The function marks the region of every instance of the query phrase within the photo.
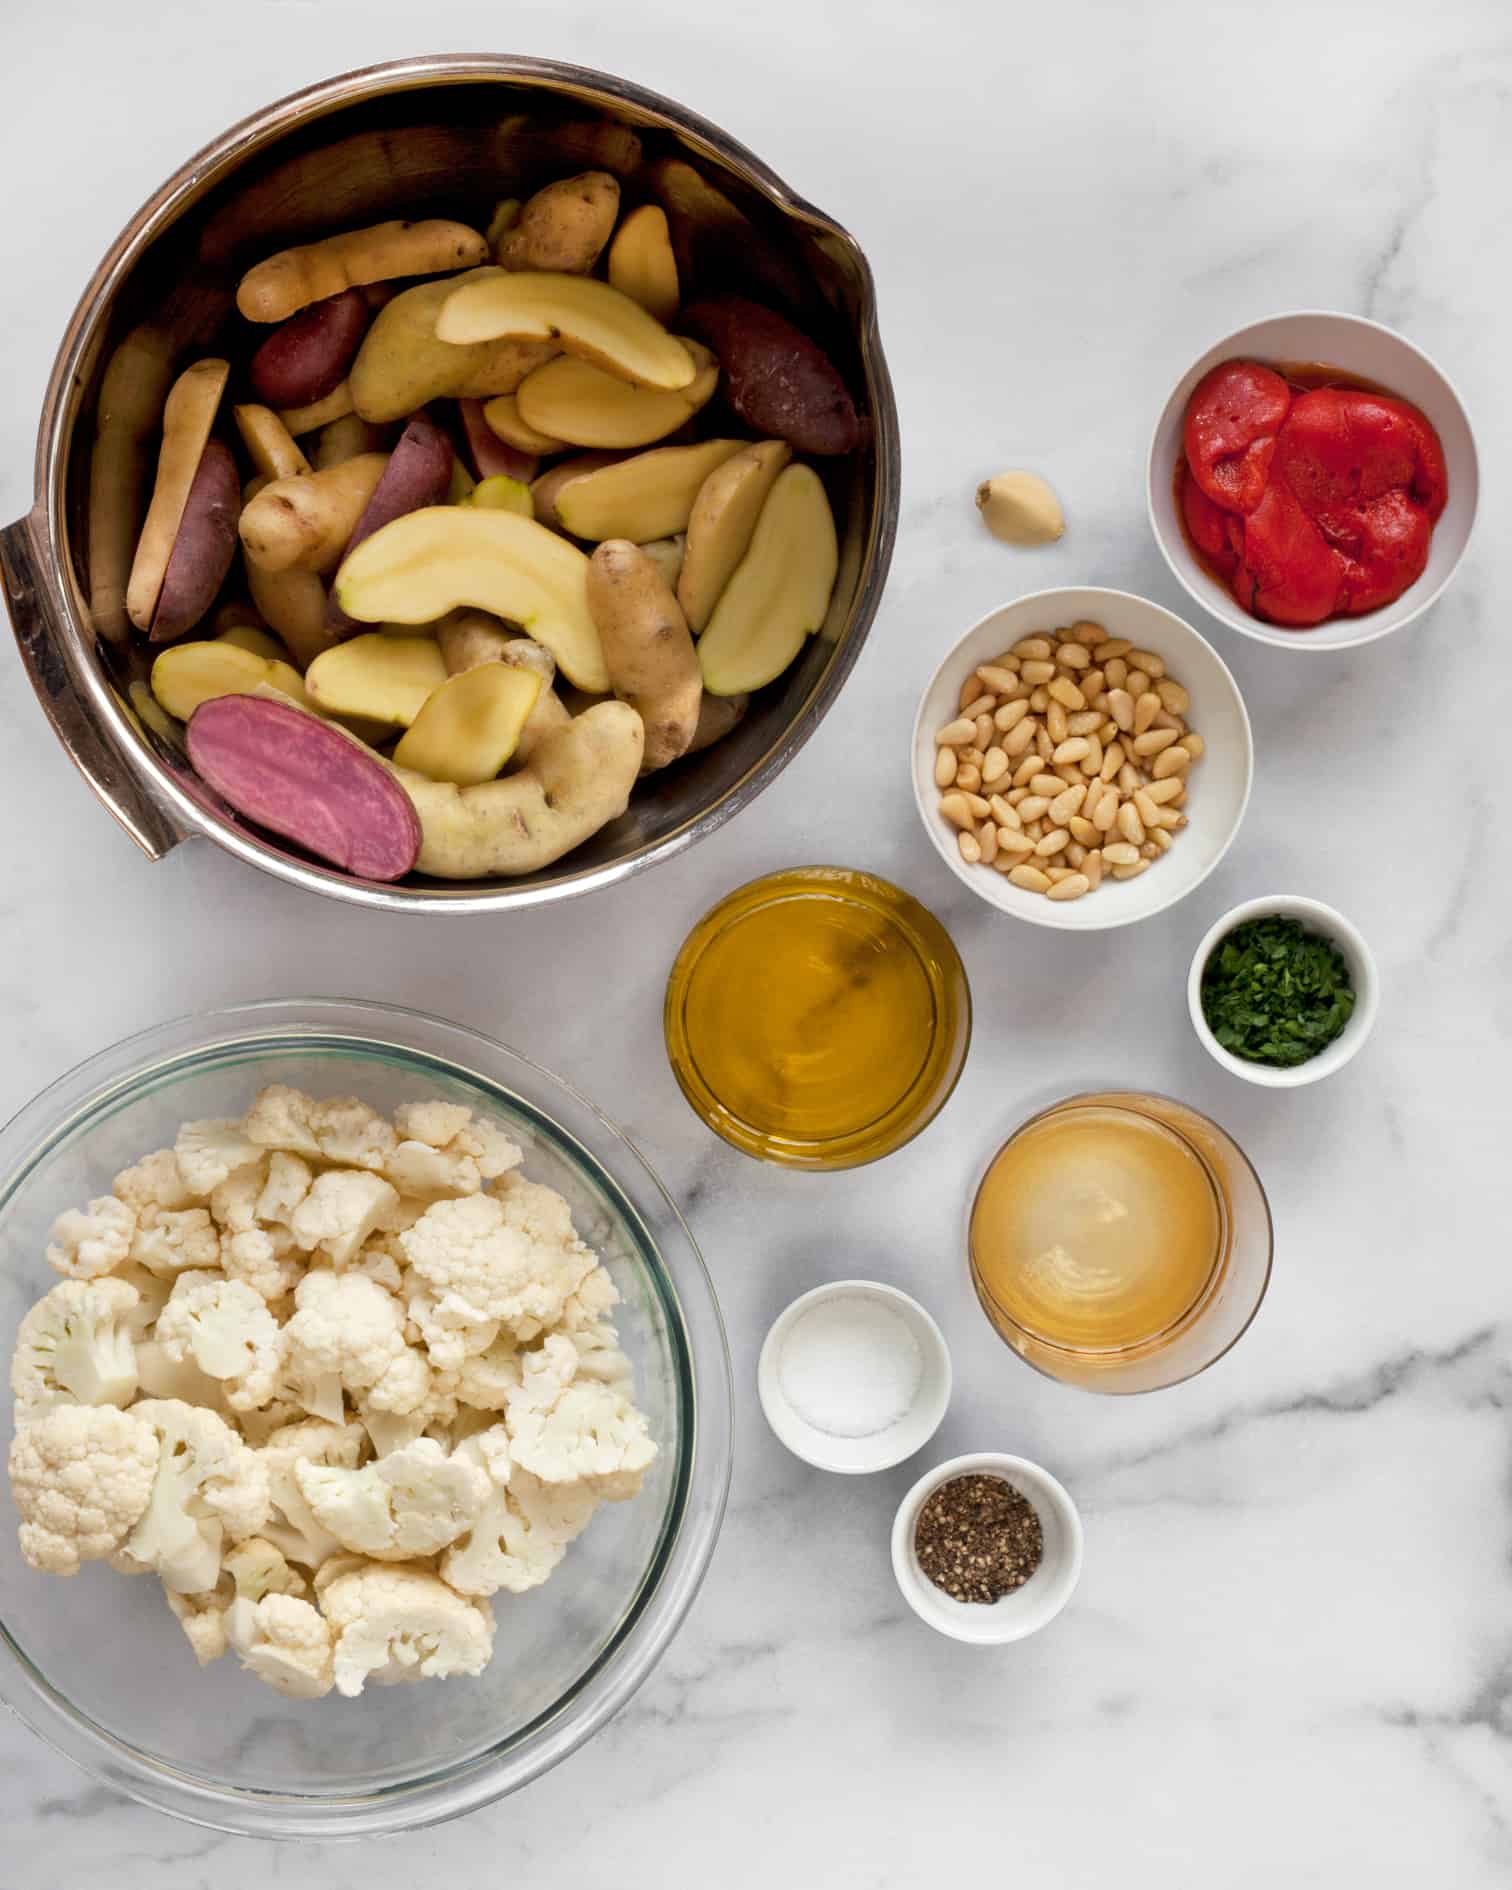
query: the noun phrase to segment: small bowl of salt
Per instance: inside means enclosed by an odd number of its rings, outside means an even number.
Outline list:
[[[815,1467],[841,1474],[864,1474],[891,1468],[917,1451],[935,1434],[949,1404],[952,1378],[948,1348],[937,1324],[915,1300],[891,1286],[868,1280],[840,1280],[816,1288],[792,1302],[770,1328],[758,1363],[758,1390],[764,1413],[777,1438],[795,1455]]]

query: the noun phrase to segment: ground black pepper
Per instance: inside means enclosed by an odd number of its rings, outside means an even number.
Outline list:
[[[963,1602],[992,1603],[1026,1583],[1043,1557],[1043,1529],[1038,1515],[1029,1500],[1002,1477],[971,1473],[951,1480],[934,1491],[922,1506],[915,1529],[915,1548],[921,1569],[932,1583],[954,1598]]]

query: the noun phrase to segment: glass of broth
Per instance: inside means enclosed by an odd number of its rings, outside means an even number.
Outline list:
[[[987,1166],[970,1211],[968,1237],[971,1274],[981,1304],[1002,1338],[1034,1368],[1062,1382],[1105,1393],[1143,1392],[1177,1383],[1212,1365],[1245,1332],[1263,1300],[1272,1264],[1273,1228],[1264,1189],[1242,1150],[1216,1123],[1180,1102],[1152,1094],[1113,1091],[1074,1096],[1036,1115],[1016,1130]]]
[[[938,1113],[958,1080],[970,1040],[971,1004],[965,972],[951,939],[937,919],[911,896],[874,875],[837,867],[805,867],[772,874],[739,888],[707,913],[685,940],[669,979],[663,1018],[669,1062],[688,1102],[711,1129],[751,1156],[792,1167],[838,1170],[879,1159],[911,1140]]]

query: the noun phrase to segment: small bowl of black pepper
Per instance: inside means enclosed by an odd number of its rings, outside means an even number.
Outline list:
[[[923,1621],[948,1637],[980,1645],[1008,1644],[1034,1633],[1060,1613],[1076,1587],[1082,1563],[1083,1535],[1079,1514],[1063,1486],[1048,1472],[1022,1458],[1000,1453],[979,1453],[950,1460],[927,1473],[911,1488],[898,1510],[892,1534],[892,1561],[902,1595]]]

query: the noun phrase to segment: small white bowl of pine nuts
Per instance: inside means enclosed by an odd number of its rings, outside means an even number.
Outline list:
[[[1252,784],[1253,746],[1248,716],[1234,678],[1215,650],[1190,625],[1155,603],[1128,593],[1088,587],[1038,592],[997,609],[971,629],[940,667],[922,698],[913,737],[913,777],[918,811],[937,851],[961,881],[998,909],[1041,925],[1072,930],[1107,929],[1150,917],[1194,890],[1227,852],[1242,820]]]

